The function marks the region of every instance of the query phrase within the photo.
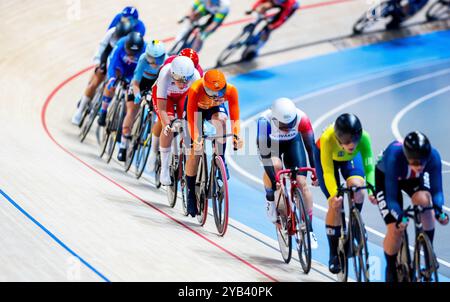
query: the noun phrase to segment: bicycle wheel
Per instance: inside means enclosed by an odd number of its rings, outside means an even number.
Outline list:
[[[349,239],[341,236],[341,238],[339,238],[338,251],[337,256],[338,254],[339,263],[340,267],[340,271],[337,275],[337,278],[339,282],[347,282],[348,278],[348,255],[346,249],[346,241]]]
[[[90,109],[89,114],[87,118],[83,123],[81,127],[80,136],[80,142],[82,142],[83,143],[87,136],[97,116],[101,106],[101,97],[96,97],[93,101],[93,105],[90,105]]]
[[[103,134],[101,138],[100,149],[100,157],[103,157],[106,152],[110,137],[113,130],[113,119],[116,114],[117,106],[117,102],[114,98],[111,103],[110,107],[107,113],[106,124],[106,126],[102,127],[99,128],[103,130]]]
[[[445,20],[450,18],[450,1],[441,0],[434,3],[430,6],[426,13],[426,17],[428,21]]]
[[[144,124],[141,129],[140,137],[137,148],[136,152],[135,175],[138,180],[141,177],[145,169],[147,163],[151,148],[152,138],[153,136],[151,130],[153,122],[153,112],[149,112],[145,120]]]
[[[411,257],[409,249],[408,236],[407,232],[405,231],[403,236],[402,241],[399,252],[398,251],[397,258],[397,276],[398,282],[411,282],[412,280],[411,260]]]
[[[251,26],[246,26],[242,32],[233,40],[225,50],[223,50],[219,57],[217,61],[217,66],[219,67],[225,65],[230,62],[227,62],[230,57],[238,51],[244,46],[247,45],[247,42],[251,36],[255,27],[254,23],[249,25]]]
[[[168,202],[170,207],[174,208],[176,204],[178,190],[179,172],[180,167],[179,162],[179,155],[177,154],[172,154],[171,159],[171,161],[169,171],[172,183],[167,189],[167,194]]]
[[[211,183],[210,193],[212,201],[214,217],[217,230],[220,236],[224,236],[226,232],[228,224],[229,212],[229,201],[228,186],[227,175],[224,162],[220,156],[215,156],[214,162],[211,168]]]
[[[140,110],[137,115],[133,124],[132,131],[132,138],[130,144],[127,146],[125,162],[125,167],[124,165],[125,172],[128,172],[133,162],[135,155],[140,136],[141,127],[142,123],[141,112]]]
[[[182,208],[184,216],[186,216],[188,215],[187,208],[187,186],[185,169],[186,163],[186,156],[184,155],[185,153],[183,152],[181,156],[181,160],[180,163],[181,167],[180,169],[184,172],[180,175],[182,175],[180,182],[180,187],[182,202]]]
[[[106,161],[108,163],[110,163],[116,146],[121,136],[121,129],[123,121],[124,109],[124,102],[123,95],[119,100],[114,116],[113,116],[111,128],[112,130],[109,137],[106,150],[106,156],[107,154]]]
[[[388,16],[390,11],[390,6],[389,2],[382,2],[382,3],[369,11],[363,14],[355,23],[353,27],[353,33],[356,35],[360,34],[364,31],[368,29],[378,22],[379,20]]]
[[[414,265],[415,281],[420,282],[439,282],[438,277],[438,266],[436,258],[430,241],[427,235],[422,231],[417,237],[415,246],[414,255]]]
[[[308,274],[311,268],[311,260],[312,256],[311,249],[311,240],[310,236],[311,228],[311,224],[308,213],[306,211],[302,194],[299,188],[296,188],[294,191],[293,198],[295,206],[295,229],[296,231],[295,236],[297,247],[298,254],[301,265],[303,270],[305,274]]]
[[[369,282],[370,278],[369,273],[369,264],[368,260],[369,256],[367,244],[367,235],[364,224],[361,217],[360,213],[358,209],[354,208],[351,213],[352,217],[351,221],[352,223],[351,227],[352,231],[350,236],[351,240],[351,245],[353,260],[355,275],[357,282]]]
[[[159,151],[157,154],[155,166],[155,174],[154,179],[156,188],[159,189],[161,186],[160,178],[161,168],[161,156]]]
[[[276,224],[276,228],[277,238],[279,244],[280,252],[285,263],[289,263],[291,259],[292,253],[292,238],[290,234],[289,236],[288,224],[287,220],[285,217],[279,216],[279,223]]]
[[[196,186],[197,208],[198,210],[197,219],[201,226],[202,226],[206,223],[208,211],[208,176],[207,171],[208,171],[206,159],[206,154],[203,154],[199,162],[197,172]]]
[[[176,42],[170,50],[169,53],[171,55],[178,55],[181,50],[185,48],[190,48],[189,45],[189,41],[193,41],[193,37],[192,37],[195,27],[191,27],[191,28],[183,37],[183,38]]]

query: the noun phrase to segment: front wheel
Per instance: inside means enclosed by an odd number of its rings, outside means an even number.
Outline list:
[[[438,266],[436,258],[430,241],[427,235],[423,232],[417,236],[414,254],[415,280],[418,282],[439,282],[438,277]]]
[[[369,273],[369,256],[367,244],[367,234],[360,213],[358,209],[354,208],[352,212],[352,233],[350,237],[351,239],[351,246],[354,265],[355,276],[357,282],[369,282],[370,278]]]
[[[254,27],[253,25],[253,27],[245,28],[242,33],[239,34],[229,45],[219,56],[217,63],[217,66],[223,66],[229,63],[230,63],[230,58],[242,48],[242,47],[247,45],[247,41],[248,41],[253,31]]]
[[[177,154],[172,154],[170,166],[170,170],[171,184],[167,189],[167,195],[169,206],[172,208],[174,208],[176,204],[177,198],[178,189],[179,175],[179,168],[180,170],[179,160],[180,156]]]
[[[214,167],[212,167],[212,173],[213,177],[211,179],[211,194],[215,223],[220,236],[224,236],[226,232],[228,224],[229,210],[229,201],[228,186],[227,175],[225,165],[221,157],[216,155],[214,163]]]
[[[409,249],[408,238],[407,232],[405,231],[402,237],[402,241],[399,252],[398,251],[397,257],[397,261],[396,268],[397,278],[398,282],[412,282],[411,257]]]
[[[206,223],[208,211],[208,189],[207,187],[208,181],[206,156],[204,153],[199,162],[197,171],[198,171],[196,182],[196,188],[197,210],[198,210],[197,219],[200,225],[202,226]]]
[[[303,270],[305,274],[308,274],[311,268],[311,239],[310,235],[311,229],[311,224],[308,213],[305,208],[304,201],[302,194],[299,188],[296,188],[293,195],[295,206],[295,229],[296,231],[295,236],[297,247],[298,254],[301,265]]]

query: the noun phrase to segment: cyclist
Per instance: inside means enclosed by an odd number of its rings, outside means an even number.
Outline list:
[[[403,6],[399,5],[402,0],[390,0],[394,8],[398,8],[391,13],[392,18],[390,22],[386,25],[386,29],[398,29],[400,25],[404,20],[407,17],[415,15],[418,11],[422,9],[428,2],[428,0],[408,0],[407,4]]]
[[[160,136],[162,129],[161,121],[158,119],[152,129],[152,134],[153,136],[151,146],[151,150],[149,155],[148,164],[148,168],[150,172],[154,171],[157,156],[157,152],[159,149],[159,142]],[[187,48],[181,51],[178,56],[184,56],[190,58],[193,62],[195,67],[199,73],[200,77],[203,77],[204,72],[202,68],[199,63],[199,57],[197,53],[193,49]],[[171,55],[164,63],[165,65],[171,63],[178,55]],[[153,99],[154,108],[157,108],[157,103],[156,99]]]
[[[264,167],[265,172],[263,178],[266,193],[267,207],[267,214],[269,218],[273,223],[277,223],[277,214],[275,200],[275,192],[277,189],[275,179],[276,173],[283,169],[283,160],[285,165],[288,169],[295,168],[306,167],[307,163],[306,159],[305,148],[307,152],[310,165],[313,169],[315,167],[314,152],[314,132],[309,117],[302,111],[296,107],[293,101],[287,98],[280,98],[273,102],[270,110],[257,120],[257,145],[259,154]],[[307,172],[302,172],[297,174],[296,178],[306,202],[305,205],[311,221],[313,204],[312,195],[308,187],[306,177]],[[315,250],[318,246],[315,234],[311,232],[311,247]],[[313,184],[318,187],[318,181],[314,179]]]
[[[166,58],[166,53],[165,44],[158,40],[152,40],[147,45],[146,52],[140,56],[127,96],[126,111],[126,115],[123,122],[121,145],[118,154],[118,161],[125,161],[127,147],[131,139],[131,128],[132,126],[141,101],[141,96],[143,92],[147,92],[151,90],[158,76],[160,70]]]
[[[185,101],[189,88],[194,81],[201,78],[197,70],[195,69],[194,64],[190,58],[183,56],[178,56],[173,61],[162,68],[156,84],[153,90],[153,98],[157,103],[155,110],[162,125],[163,133],[160,137],[161,169],[160,181],[162,185],[167,186],[171,184],[170,172],[169,171],[171,146],[173,135],[171,132],[171,123],[175,118],[182,119],[184,116]]]
[[[79,126],[81,121],[83,112],[94,96],[96,90],[105,77],[107,66],[107,60],[118,40],[125,36],[131,32],[131,24],[124,22],[119,22],[114,28],[109,29],[99,46],[96,56],[94,58],[95,66],[94,73],[92,74],[87,87],[81,99],[77,109],[72,118],[72,123]]]
[[[356,115],[347,113],[341,115],[336,119],[335,123],[327,128],[316,143],[315,156],[316,169],[321,189],[328,200],[329,207],[326,217],[326,231],[330,250],[329,269],[333,274],[337,274],[340,270],[337,251],[340,234],[341,220],[341,210],[343,198],[337,196],[338,190],[338,184],[340,183],[339,170],[344,178],[348,187],[355,186],[364,186],[365,181],[373,185],[375,180],[374,171],[373,155],[371,147],[371,140],[368,133],[363,130],[361,123]],[[354,194],[354,201],[358,210],[361,212],[365,194],[361,191]],[[376,203],[374,192],[370,192],[369,198],[372,203]]]
[[[225,134],[228,117],[228,113],[225,104],[227,101],[229,105],[232,131],[234,135],[233,144],[235,149],[241,149],[243,145],[243,140],[239,137],[240,131],[240,118],[239,109],[238,92],[235,86],[227,82],[224,74],[217,69],[213,69],[206,72],[203,78],[194,82],[189,90],[188,95],[186,114],[189,132],[192,141],[191,148],[188,153],[186,166],[187,192],[187,211],[192,217],[196,216],[197,212],[195,192],[195,184],[197,171],[197,154],[202,150],[203,142],[200,132],[201,126],[204,120],[210,121],[216,129],[216,134],[220,136]],[[216,154],[222,157],[225,163],[226,139],[219,139],[215,141],[216,150]],[[227,179],[229,176],[228,169],[226,169]]]
[[[271,18],[269,23],[267,25],[255,38],[254,46],[249,47],[249,49],[246,53],[244,59],[250,60],[257,56],[258,52],[265,44],[268,40],[271,32],[277,29],[283,25],[296,11],[299,7],[299,2],[296,0],[257,0],[253,5],[251,10],[245,13],[249,14],[254,11],[262,15],[266,14],[268,10],[274,9],[275,8],[279,10],[279,11],[275,16]]]
[[[387,226],[387,232],[384,242],[384,250],[387,263],[386,270],[386,282],[392,282],[397,281],[396,258],[401,245],[403,233],[407,226],[404,222],[402,190],[410,196],[413,204],[429,208],[432,204],[435,209],[426,211],[420,216],[423,227],[431,242],[433,242],[435,228],[433,214],[442,226],[448,224],[450,218],[442,210],[444,199],[442,187],[442,173],[440,153],[432,147],[428,139],[423,133],[415,131],[408,134],[403,142],[395,141],[391,143],[383,153],[376,166],[376,185],[378,205],[382,216]]]
[[[230,0],[195,0],[191,11],[188,16],[189,22],[185,22],[185,26],[176,38],[175,44],[184,38],[189,31],[191,27],[193,22],[196,22],[203,17],[208,15],[212,16],[207,24],[205,29],[201,32],[199,32],[194,42],[193,43],[192,48],[198,52],[201,50],[203,43],[207,37],[215,31],[223,22],[229,12],[230,4]]]
[[[132,26],[132,30],[138,32],[144,37],[146,32],[146,28],[144,23],[140,20],[139,19],[139,15],[138,11],[135,7],[131,6],[128,6],[123,9],[121,13],[117,14],[111,23],[109,27],[109,29],[116,26],[119,22],[124,22],[128,23]]]
[[[109,64],[107,70],[107,84],[104,91],[102,99],[102,106],[99,113],[98,124],[100,126],[106,126],[106,121],[107,109],[113,97],[118,78],[122,79],[128,83],[130,83],[138,61],[141,55],[145,50],[146,45],[140,33],[136,32],[132,32],[120,40],[113,51],[109,60]]]

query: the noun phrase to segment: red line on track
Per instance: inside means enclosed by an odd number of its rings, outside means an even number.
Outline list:
[[[49,104],[53,101],[56,94],[66,85],[78,77],[92,69],[93,65],[82,70],[65,80],[56,87],[47,98],[42,108],[41,115],[41,122],[45,132],[52,141],[62,150],[70,156],[78,161],[93,172],[116,186],[135,198],[158,212],[186,229],[195,235],[203,239],[212,245],[216,247],[230,256],[241,262],[245,265],[268,278],[270,281],[278,282],[278,280],[263,271],[237,255],[213,241],[172,216],[166,213],[129,190],[114,180],[105,175],[82,160],[59,143],[52,135],[47,125],[46,116]]]
[[[320,7],[329,6],[343,3],[352,2],[356,0],[333,0],[331,1],[326,1],[318,3],[301,6],[300,5],[299,11],[317,8]],[[248,18],[244,18],[233,21],[227,22],[226,22],[220,27],[227,27],[241,24],[250,22],[255,19],[252,17],[246,17]],[[163,40],[162,41],[166,43],[175,40],[175,37],[171,37]]]

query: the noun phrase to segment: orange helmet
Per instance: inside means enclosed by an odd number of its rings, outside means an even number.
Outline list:
[[[199,57],[196,51],[190,48],[186,48],[182,50],[181,51],[179,54],[180,56],[184,56],[190,58],[193,62],[196,69],[199,64]]]
[[[211,97],[223,97],[225,94],[227,86],[227,82],[225,76],[220,70],[216,69],[213,69],[206,72],[203,78],[203,84],[206,94]]]

